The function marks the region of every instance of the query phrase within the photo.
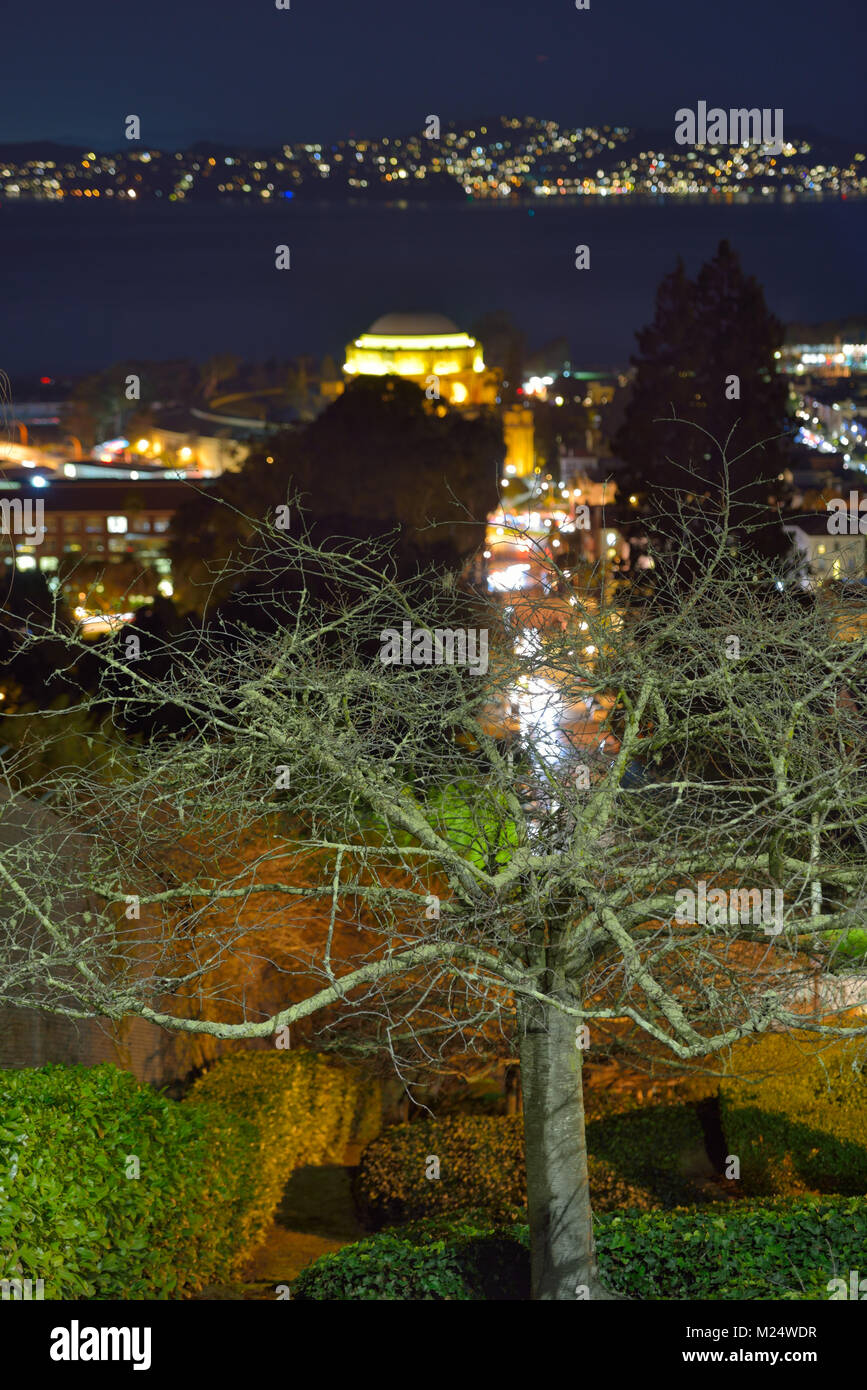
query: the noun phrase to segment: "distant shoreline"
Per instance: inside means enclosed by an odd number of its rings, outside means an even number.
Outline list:
[[[107,207],[122,208],[131,212],[167,206],[213,210],[234,207],[262,209],[277,208],[284,212],[288,201],[305,208],[333,209],[337,207],[380,210],[487,209],[500,212],[531,211],[546,208],[583,206],[587,204],[656,206],[668,208],[674,205],[734,206],[859,203],[867,199],[867,194],[806,191],[797,193],[772,190],[767,192],[691,193],[687,194],[667,193],[584,194],[501,199],[491,198],[440,199],[308,198],[296,195],[290,200],[276,198],[267,201],[250,196],[209,199],[188,198],[182,201],[153,197],[134,203],[121,199],[107,201],[98,205],[100,211]],[[17,205],[94,208],[98,206],[91,200],[80,200],[72,197],[52,198],[17,195],[0,195],[0,210]]]

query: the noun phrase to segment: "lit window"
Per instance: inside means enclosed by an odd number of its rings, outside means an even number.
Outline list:
[[[127,516],[117,515],[117,516],[107,516],[107,528],[109,533],[118,534],[126,534],[128,527]]]

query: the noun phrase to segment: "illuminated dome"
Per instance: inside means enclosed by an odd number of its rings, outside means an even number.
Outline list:
[[[427,391],[429,400],[442,399],[452,405],[472,408],[495,403],[498,382],[486,371],[481,344],[445,316],[432,313],[393,313],[379,317],[367,331],[347,345],[344,372],[347,377],[397,375],[413,381]]]
[[[459,330],[456,324],[445,316],[431,313],[393,313],[379,317],[367,332],[371,335],[397,337],[432,337],[458,334]]]

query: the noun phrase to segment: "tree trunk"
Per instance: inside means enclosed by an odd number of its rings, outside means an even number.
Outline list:
[[[616,1298],[598,1282],[589,1189],[582,1081],[582,1052],[576,1045],[575,1021],[551,1006],[531,1001],[521,1004],[518,1012],[531,1253],[532,1299],[546,1301]]]

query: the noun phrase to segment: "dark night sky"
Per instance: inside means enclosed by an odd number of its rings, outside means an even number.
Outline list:
[[[863,0],[621,0],[592,0],[589,12],[575,11],[573,0],[291,0],[291,10],[278,11],[271,0],[158,0],[132,4],[119,0],[44,0],[38,4],[7,5],[2,27],[4,71],[0,92],[0,140],[50,139],[108,147],[121,144],[125,114],[142,116],[144,144],[175,146],[206,138],[274,144],[286,140],[334,140],[346,134],[389,134],[422,128],[425,115],[434,111],[444,120],[510,113],[549,116],[569,125],[595,121],[673,129],[675,108],[706,99],[710,105],[783,107],[786,132],[808,127],[854,140],[865,137]]]

